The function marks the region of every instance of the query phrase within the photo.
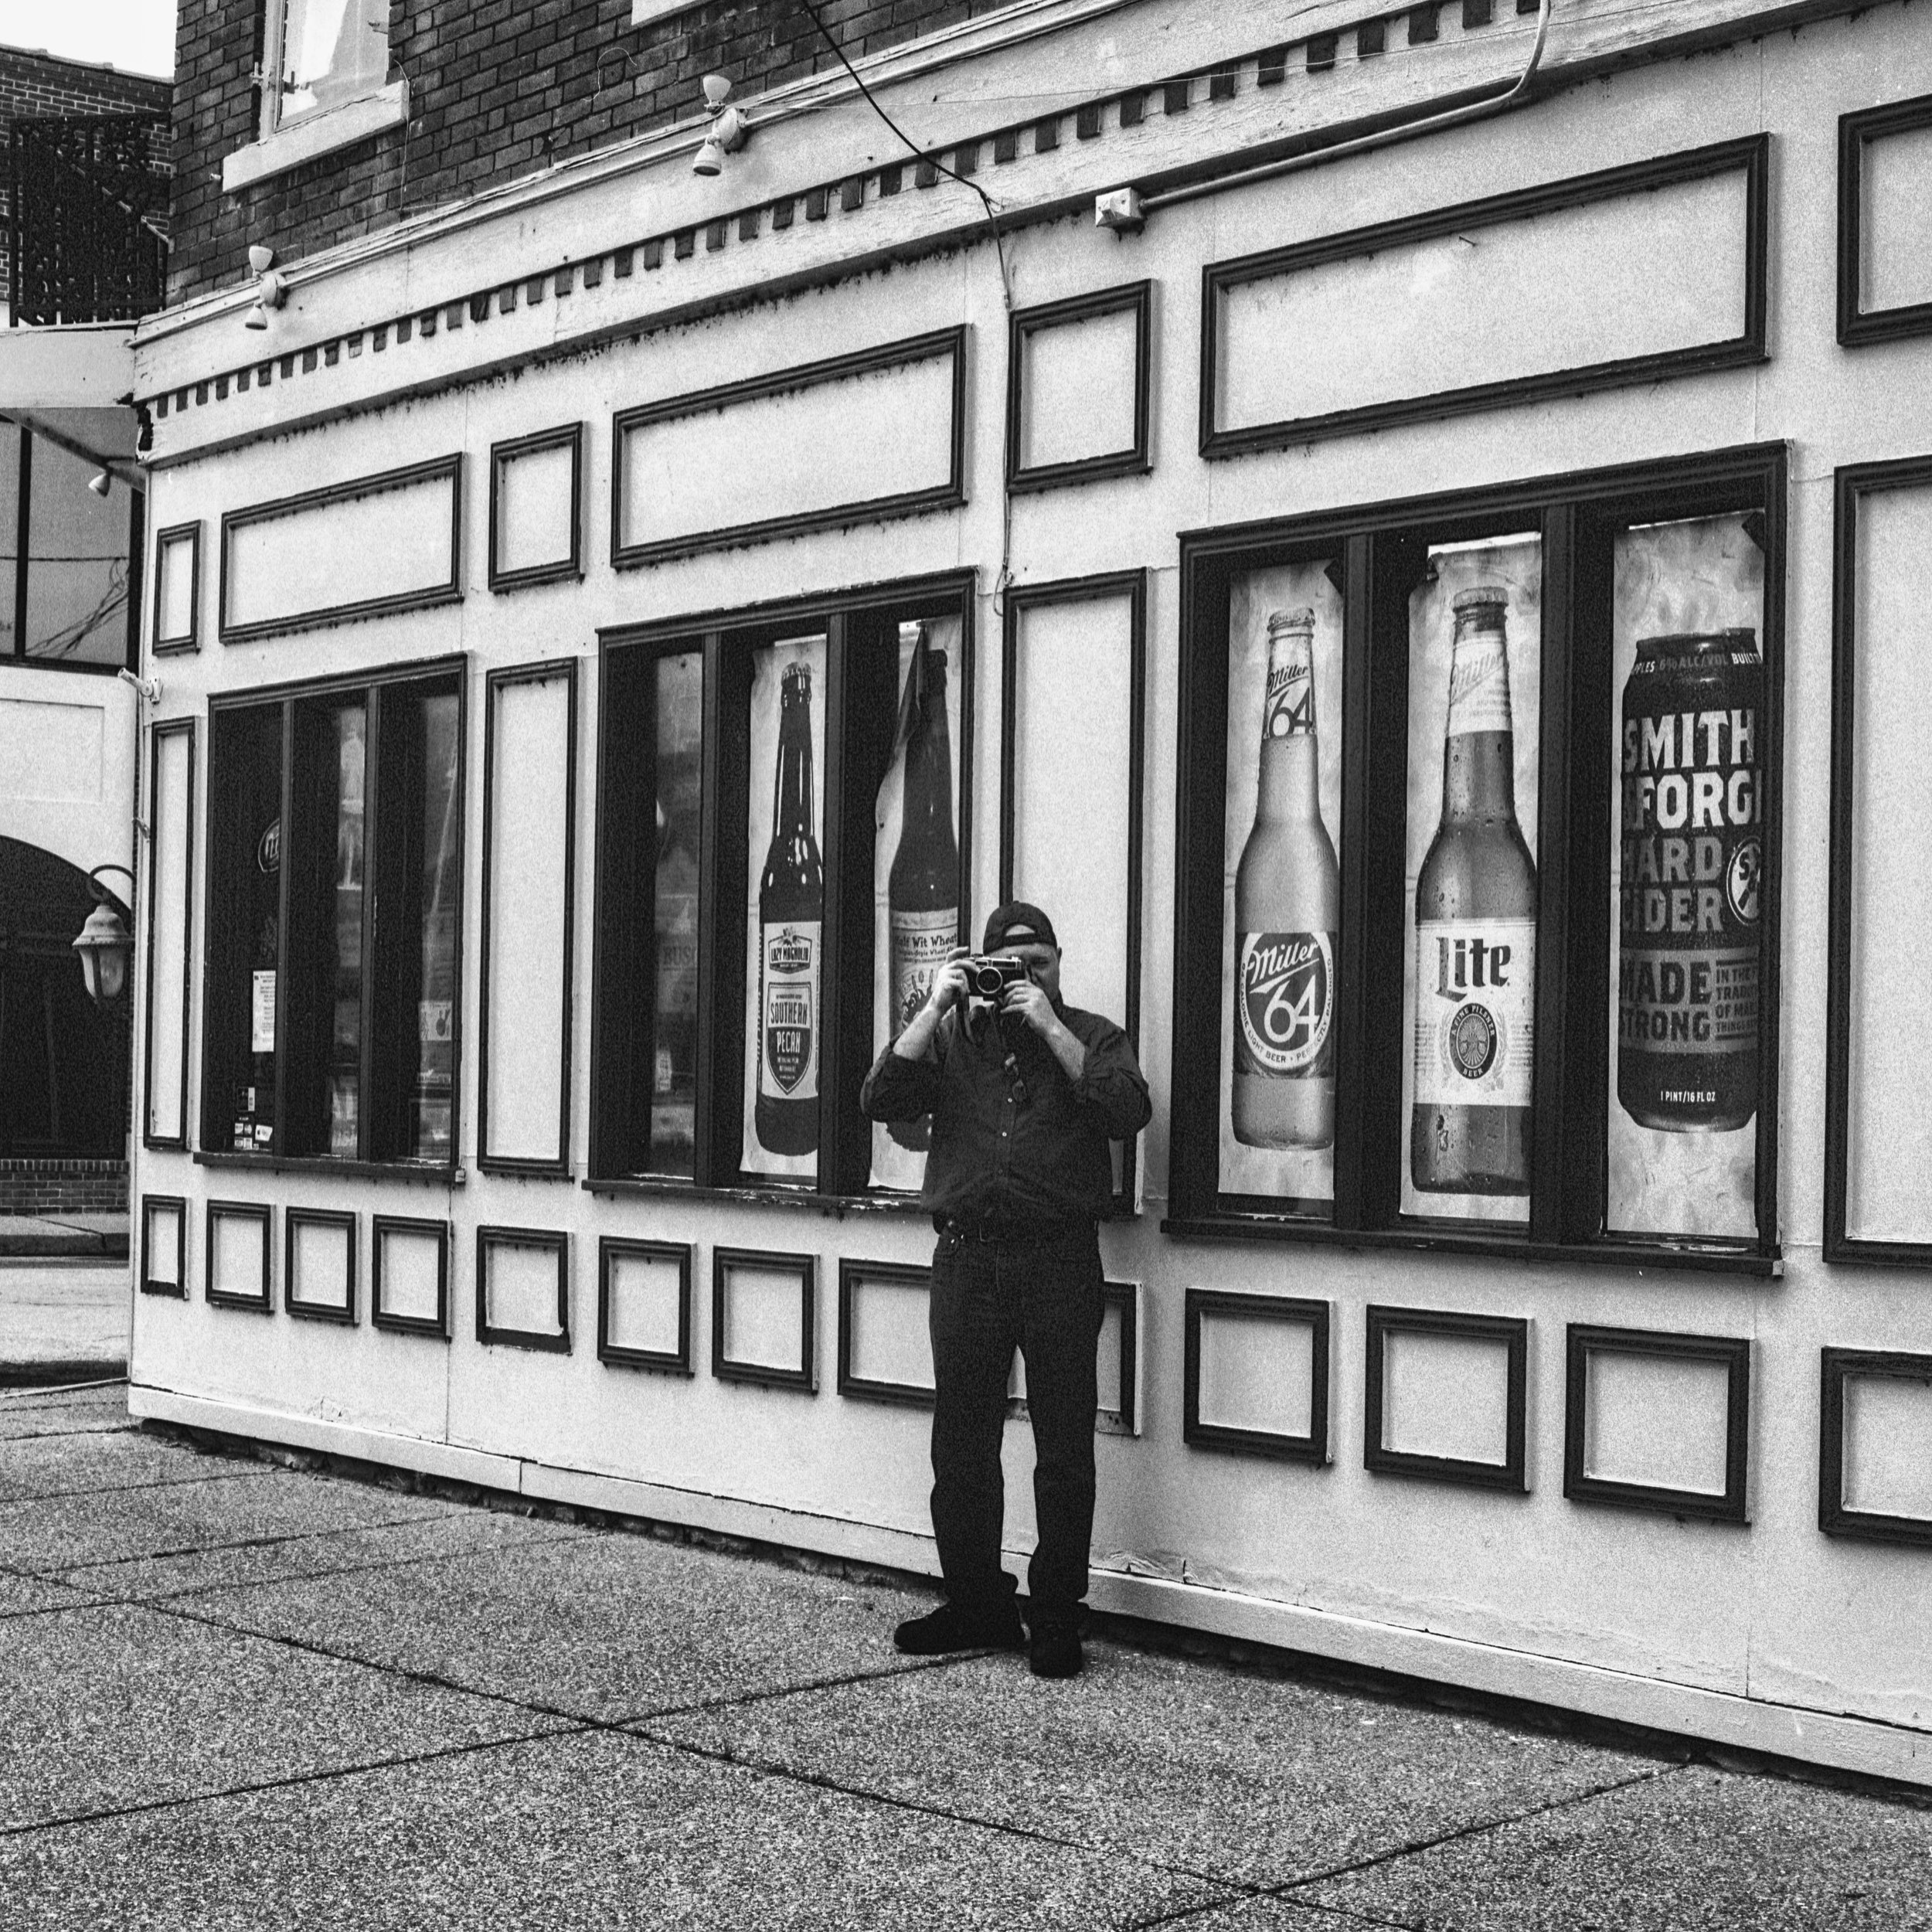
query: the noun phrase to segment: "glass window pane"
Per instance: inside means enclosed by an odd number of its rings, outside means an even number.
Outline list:
[[[1230,587],[1220,1056],[1226,1080],[1219,1121],[1221,1193],[1265,1200],[1271,1208],[1325,1218],[1334,1195],[1335,1031],[1338,963],[1342,603],[1335,561],[1321,558],[1247,573]]]
[[[22,432],[11,422],[0,421],[0,658],[15,654],[18,641],[15,635],[19,475]]]
[[[655,828],[648,980],[651,986],[648,1131],[644,1171],[687,1177],[694,1174],[696,1071],[702,672],[702,653],[692,651],[662,656],[654,663],[650,687]]]
[[[825,635],[779,641],[754,649],[749,702],[749,865],[746,928],[750,971],[746,975],[743,1172],[810,1181],[817,1175],[819,1120],[823,875],[821,814],[816,776],[823,764]]]
[[[1614,679],[1619,694],[1620,784],[1613,789],[1610,862],[1613,902],[1607,1226],[1613,1232],[1748,1238],[1755,1233],[1755,1125],[1758,1071],[1758,886],[1762,835],[1757,780],[1764,670],[1760,648],[1765,560],[1746,517],[1736,515],[1631,528],[1614,546]]]
[[[289,852],[290,987],[285,1060],[289,1151],[355,1158],[359,1149],[367,703],[359,696],[301,703],[295,712],[295,767]]]
[[[961,742],[960,651],[962,627],[958,616],[945,616],[897,626],[894,673],[899,703],[893,760],[876,797],[874,854],[873,1035],[875,1053],[894,1038],[928,998],[934,973],[957,942],[959,927],[958,775],[954,749]],[[915,1121],[872,1124],[871,1185],[916,1192],[923,1185],[930,1117]]]
[[[369,1140],[373,1158],[448,1161],[453,1155],[456,953],[461,910],[458,696],[454,682],[384,687],[378,695],[379,777],[374,799],[380,944],[372,1043],[376,1068]]]
[[[119,665],[127,662],[128,641],[131,494],[117,480],[104,498],[87,487],[100,468],[37,436],[32,451],[29,510],[30,536],[26,621],[26,655],[66,662]]]
[[[383,85],[388,64],[387,5],[368,0],[287,0],[284,18],[280,114],[285,121],[374,92]]]
[[[1430,1218],[1525,1223],[1529,1219],[1537,898],[1536,847],[1540,680],[1541,543],[1526,535],[1431,547],[1427,573],[1410,599],[1405,1032],[1413,1045],[1404,1063],[1404,1107],[1410,1131],[1400,1190],[1403,1213]]]
[[[210,1148],[274,1152],[276,1110],[275,1038],[279,990],[279,898],[283,832],[281,819],[283,707],[277,704],[216,713],[213,723],[209,969],[206,1002],[203,1145]]]

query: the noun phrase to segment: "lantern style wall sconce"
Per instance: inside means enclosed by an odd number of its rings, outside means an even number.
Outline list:
[[[127,867],[111,864],[95,867],[88,874],[88,886],[96,903],[72,945],[80,958],[86,990],[97,1008],[109,1009],[119,1000],[125,989],[133,946],[131,907],[100,883],[99,874],[109,872],[121,873],[133,887],[134,876]]]

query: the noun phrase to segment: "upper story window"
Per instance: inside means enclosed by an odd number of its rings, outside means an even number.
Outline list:
[[[80,433],[90,427],[83,412],[70,412],[75,433],[38,431],[0,420],[0,660],[109,672],[134,662],[134,631],[130,589],[141,546],[141,497],[82,451]]]
[[[274,85],[264,87],[263,134],[380,90],[388,67],[387,0],[267,0],[267,20],[270,43],[264,72],[275,76]]]

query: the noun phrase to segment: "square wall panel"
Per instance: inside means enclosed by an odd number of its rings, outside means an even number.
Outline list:
[[[811,1391],[815,1389],[815,1259],[810,1256],[720,1248],[714,1251],[712,1366],[716,1378]]]
[[[1529,1324],[1526,1320],[1447,1311],[1372,1307],[1367,1310],[1364,1464],[1372,1471],[1519,1492],[1526,1491],[1526,1403]]]
[[[563,1232],[487,1226],[478,1230],[476,1254],[477,1334],[479,1342],[556,1352],[568,1352],[570,1347],[569,1311],[569,1239]]]
[[[141,1268],[139,1286],[142,1293],[187,1298],[186,1249],[187,1204],[182,1198],[149,1195],[141,1202]]]
[[[844,1395],[922,1406],[932,1403],[934,1375],[929,1327],[930,1272],[927,1268],[842,1260],[839,1275],[839,1393]]]
[[[372,1321],[376,1327],[403,1332],[420,1333],[447,1338],[450,1230],[447,1223],[416,1218],[378,1215],[372,1219]]]
[[[1819,1448],[1819,1527],[1830,1536],[1932,1547],[1932,1354],[1825,1348],[1821,1351],[1821,1434]]]
[[[1323,1465],[1329,1457],[1330,1308],[1328,1303],[1248,1293],[1189,1289],[1185,1304],[1183,1440],[1195,1446],[1261,1454]]]
[[[272,1308],[270,1257],[272,1210],[267,1205],[210,1201],[206,1207],[206,1299],[211,1304],[268,1312]]]
[[[1566,1334],[1564,1495],[1570,1499],[1740,1524],[1746,1521],[1751,1345],[1747,1339],[1571,1325]]]
[[[692,1251],[689,1245],[607,1238],[600,1243],[599,1358],[608,1364],[692,1373],[690,1331]]]
[[[356,1318],[358,1220],[353,1213],[291,1207],[284,1213],[286,1307],[291,1315],[352,1324]]]

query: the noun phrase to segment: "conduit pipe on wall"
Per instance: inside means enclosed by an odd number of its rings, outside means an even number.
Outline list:
[[[1144,217],[1162,208],[1272,179],[1403,140],[1478,121],[1506,109],[1526,95],[1538,70],[1545,49],[1553,0],[1539,0],[1535,39],[1522,72],[1502,93],[1416,119],[1393,124],[1353,138],[1248,168],[1141,196],[1138,209]]]

